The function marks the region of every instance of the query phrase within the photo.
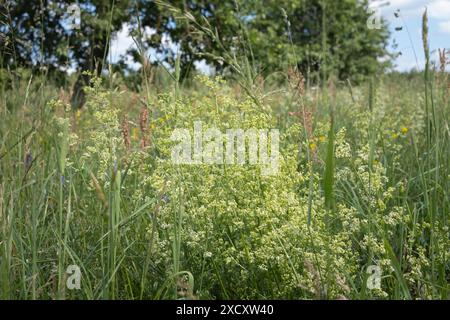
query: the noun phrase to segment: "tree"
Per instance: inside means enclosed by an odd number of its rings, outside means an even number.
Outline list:
[[[2,39],[1,55],[0,57],[2,66],[7,66],[13,69],[20,66],[39,69],[45,66],[52,71],[58,70],[59,67],[68,63],[68,56],[63,47],[68,44],[65,40],[66,31],[62,23],[65,13],[64,7],[69,6],[66,2],[28,1],[3,0],[0,4],[0,32]]]
[[[143,39],[142,44],[144,51],[151,49],[159,56],[164,58],[159,63],[164,62],[174,66],[177,54],[180,54],[181,70],[181,78],[188,76],[194,62],[205,59],[219,71],[223,69],[223,64],[219,61],[202,54],[207,53],[214,54],[224,52],[219,43],[199,30],[200,24],[208,23],[210,28],[216,30],[223,43],[231,43],[239,29],[239,23],[236,18],[234,1],[208,0],[200,0],[196,1],[188,0],[156,1],[136,0],[133,6],[134,18],[139,16],[140,20],[134,19],[130,22],[133,30],[151,28],[156,32],[150,37]],[[177,45],[177,52],[163,43],[168,38]],[[133,50],[129,51],[139,62],[142,57]],[[198,24],[185,17],[187,12]]]
[[[161,61],[174,67],[177,56],[181,67],[181,78],[187,77],[194,62],[204,59],[220,73],[231,69],[240,72],[236,66],[237,56],[253,68],[250,77],[259,71],[266,75],[296,64],[308,79],[318,74],[325,80],[328,75],[332,74],[342,79],[355,78],[381,71],[383,66],[378,60],[387,54],[386,47],[388,36],[386,25],[377,30],[369,30],[366,25],[369,16],[366,0],[300,0],[296,1],[284,0],[249,1],[227,0],[174,0],[170,1],[124,0],[81,0],[77,2],[81,12],[80,29],[66,28],[70,14],[67,9],[73,0],[31,0],[26,2],[15,0],[2,0],[0,7],[0,38],[1,50],[0,63],[11,68],[22,66],[38,69],[43,68],[52,73],[61,73],[74,65],[77,70],[100,74],[109,50],[109,39],[126,23],[133,29],[132,36],[136,39],[139,49],[129,52],[144,66],[149,63],[145,56],[149,50],[158,53]],[[88,84],[89,76],[81,72],[75,84],[72,100],[73,106],[78,107],[85,101],[82,87]],[[141,31],[149,28],[155,32],[151,37],[143,37]],[[174,42],[173,46],[164,45],[167,38]]]
[[[97,0],[89,0],[79,4],[83,8],[80,21],[81,23],[79,32],[75,32],[72,36],[72,40],[75,45],[70,49],[81,73],[75,83],[71,101],[73,107],[78,108],[84,104],[85,99],[83,87],[89,84],[89,75],[83,72],[88,71],[100,76],[105,61],[108,55],[111,36],[122,27],[122,24],[128,19],[130,2],[126,0],[119,1]]]
[[[74,107],[80,107],[84,102],[83,86],[88,84],[89,78],[83,71],[100,74],[109,49],[109,40],[112,34],[121,28],[122,24],[128,17],[129,1],[87,0],[75,2],[68,0],[57,1],[45,0],[33,0],[25,1],[7,0],[0,4],[1,17],[0,32],[3,36],[0,61],[2,65],[13,69],[20,66],[40,70],[44,69],[48,72],[54,74],[61,73],[74,66],[80,73],[73,90],[72,103]],[[80,8],[80,18],[79,25],[75,28],[69,27],[71,15],[69,6],[75,4]]]
[[[353,0],[338,1],[332,0],[304,0],[300,1],[280,0],[252,1],[188,0],[174,0],[168,5],[164,2],[157,1],[152,5],[160,11],[145,11],[142,25],[151,27],[156,25],[146,22],[154,20],[156,16],[161,17],[156,27],[158,35],[166,34],[174,41],[180,44],[181,60],[184,69],[195,60],[205,59],[219,71],[227,67],[227,61],[221,60],[225,49],[233,53],[246,55],[253,65],[266,74],[283,69],[289,65],[297,65],[306,76],[315,73],[334,74],[342,79],[351,78],[358,78],[362,75],[369,75],[382,70],[383,65],[378,60],[387,54],[386,47],[389,34],[385,24],[379,29],[371,30],[367,28],[367,21],[370,15],[367,11],[367,1]],[[161,48],[160,38],[156,37],[147,43],[151,48]],[[172,55],[166,54],[167,59]]]

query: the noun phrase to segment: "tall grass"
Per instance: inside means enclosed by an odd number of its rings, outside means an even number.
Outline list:
[[[324,70],[322,90],[316,93],[299,85],[303,80],[297,69],[292,68],[295,81],[266,83],[259,94],[254,80],[258,72],[250,58],[232,56],[226,49],[223,57],[234,71],[244,96],[231,84],[217,84],[214,90],[200,83],[182,85],[179,54],[173,70],[166,70],[172,82],[159,97],[145,70],[142,92],[132,93],[111,83],[88,98],[87,108],[77,114],[49,103],[57,91],[43,78],[26,73],[1,85],[0,162],[0,297],[4,299],[178,299],[177,280],[186,279],[189,297],[213,298],[346,298],[449,299],[449,241],[448,237],[450,156],[449,103],[445,72],[438,75],[430,66],[426,12],[423,19],[423,35],[426,63],[421,90],[404,79],[402,83],[386,75],[370,80],[368,85],[345,88],[333,83]],[[263,180],[252,167],[174,168],[164,163],[170,131],[197,118],[223,123],[278,127],[285,134],[282,149],[283,160],[280,176]],[[92,119],[112,112],[132,126],[130,142],[122,143],[121,130],[117,123],[109,127]],[[372,291],[367,288],[367,266],[383,265],[382,291]],[[69,290],[66,285],[68,265],[77,264],[82,271],[81,290]],[[195,20],[187,13],[177,12],[208,36],[218,39],[211,26]],[[92,132],[98,140],[108,130],[108,142],[99,150],[92,151]],[[149,118],[137,125],[142,102]],[[130,103],[133,95],[138,95],[137,106]],[[436,76],[441,77],[440,86],[433,83]],[[55,125],[54,117],[65,120]],[[94,107],[103,108],[96,116]],[[322,41],[326,57],[326,39]],[[241,41],[245,42],[245,29]]]

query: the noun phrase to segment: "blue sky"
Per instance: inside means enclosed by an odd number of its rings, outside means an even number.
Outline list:
[[[398,50],[403,54],[396,59],[396,69],[402,71],[407,71],[417,67],[419,63],[419,69],[423,69],[424,63],[424,57],[422,41],[422,16],[425,8],[428,8],[429,24],[429,32],[430,50],[432,53],[432,59],[438,61],[438,56],[437,49],[450,48],[450,0],[390,0],[388,5],[381,7],[381,14],[389,23],[392,34],[391,33],[390,45],[395,40],[398,44]],[[375,6],[389,1],[372,1],[373,5]],[[393,13],[400,8],[400,17],[396,18]],[[403,27],[402,31],[395,31],[395,27]],[[394,51],[391,45],[389,50]],[[417,57],[417,63],[414,52]]]
[[[391,52],[401,51],[402,55],[397,58],[395,62],[395,69],[401,71],[408,71],[414,68],[423,69],[424,63],[424,56],[422,42],[422,33],[421,29],[422,21],[422,15],[425,9],[428,8],[429,22],[429,33],[430,49],[432,53],[432,58],[437,61],[437,49],[450,48],[450,0],[371,0],[371,6],[375,8],[379,6],[381,15],[389,24],[391,30],[390,49]],[[117,61],[121,55],[124,55],[127,50],[134,45],[133,41],[128,34],[128,26],[125,26],[111,43],[110,61]],[[393,13],[398,9],[400,10],[400,17],[396,18]],[[149,36],[155,31],[148,28],[145,33]],[[392,45],[394,41],[398,44],[398,49],[394,50]],[[175,46],[168,38],[167,40],[167,46]],[[401,31],[395,31],[395,27],[403,27]],[[200,69],[205,69],[205,64],[199,64]],[[131,58],[127,61],[132,64]]]

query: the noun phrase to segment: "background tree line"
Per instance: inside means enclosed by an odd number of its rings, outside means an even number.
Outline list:
[[[249,76],[261,73],[266,76],[295,64],[309,81],[325,80],[330,75],[343,79],[358,80],[384,70],[389,65],[380,59],[388,55],[386,48],[389,34],[385,25],[380,29],[369,30],[366,25],[369,15],[367,11],[367,1],[353,0],[276,0],[254,1],[224,0],[183,0],[161,1],[131,0],[58,0],[0,0],[0,67],[12,70],[24,67],[42,71],[61,81],[65,78],[67,68],[74,66],[79,73],[71,103],[77,106],[83,103],[82,87],[87,84],[89,77],[81,71],[100,73],[108,56],[110,40],[124,25],[128,25],[138,49],[128,50],[134,60],[144,66],[164,63],[169,68],[179,62],[182,80],[190,76],[193,69],[193,63],[204,59],[217,73],[231,74],[238,59],[243,59],[253,69]],[[81,9],[80,29],[68,28],[70,17],[69,6],[75,2]],[[113,66],[125,75],[139,74],[140,70],[129,70],[123,60]],[[150,49],[162,58],[157,61],[150,61],[147,56]],[[149,38],[142,33],[149,28],[155,33]],[[169,38],[176,46],[168,46],[163,43]]]

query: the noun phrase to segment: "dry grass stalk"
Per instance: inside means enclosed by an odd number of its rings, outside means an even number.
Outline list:
[[[446,56],[448,52],[447,53],[446,49],[440,50],[442,49],[438,49],[439,56],[440,68],[440,72],[443,73],[445,72],[445,70],[447,62],[447,58]]]
[[[328,82],[328,91],[331,101],[332,105],[336,105],[335,104],[337,93],[336,84],[334,79],[331,76]]]
[[[148,140],[148,110],[146,106],[143,106],[141,109],[139,119],[140,129],[142,134],[141,141],[140,146],[141,144],[141,149],[145,149],[149,145]]]
[[[59,96],[59,100],[65,105],[69,105],[70,103],[70,94],[71,93],[67,94],[63,87],[60,87]]]
[[[436,75],[436,85],[438,88],[442,88],[443,92],[443,94],[444,104],[447,105],[450,89],[450,84],[449,80],[448,73],[446,73],[446,66],[450,64],[450,51],[449,51],[445,49],[438,49],[439,59],[439,69],[440,73]]]
[[[0,223],[2,223],[3,217],[3,191],[4,187],[3,189],[3,184],[0,184]]]
[[[129,151],[131,147],[130,128],[129,130],[128,120],[126,116],[125,117],[123,121],[122,120],[121,128],[124,144],[125,145],[127,150]]]
[[[291,66],[288,70],[288,75],[289,83],[291,87],[291,89],[296,91],[297,94],[302,98],[305,94],[305,80],[301,72],[299,72],[297,68],[293,68]]]
[[[290,115],[297,116],[301,118],[303,126],[305,127],[308,137],[311,137],[313,129],[312,126],[313,121],[312,120],[313,112],[308,108],[306,108],[303,98],[305,95],[305,80],[302,74],[295,68],[288,68],[288,76],[289,82],[291,89],[295,91],[295,94],[299,96],[299,112],[291,112]]]
[[[314,287],[313,290],[308,290],[318,299],[323,299],[326,294],[322,288],[321,278],[319,273],[318,271],[312,263],[308,259],[304,259],[304,266],[312,278]]]
[[[299,117],[302,124],[305,130],[306,136],[306,140],[309,141],[313,136],[313,112],[312,108],[306,106],[304,99],[306,93],[305,86],[305,81],[304,77],[301,72],[299,72],[297,68],[292,68],[292,67],[288,69],[288,77],[291,90],[294,90],[295,94],[299,96],[299,111],[295,112],[290,112],[289,115]],[[317,159],[317,152],[316,148],[311,148],[312,155],[312,159]]]
[[[97,179],[93,173],[91,172],[90,171],[91,180],[94,188],[98,197],[102,202],[105,208],[108,208],[108,203],[106,199],[105,195]]]

